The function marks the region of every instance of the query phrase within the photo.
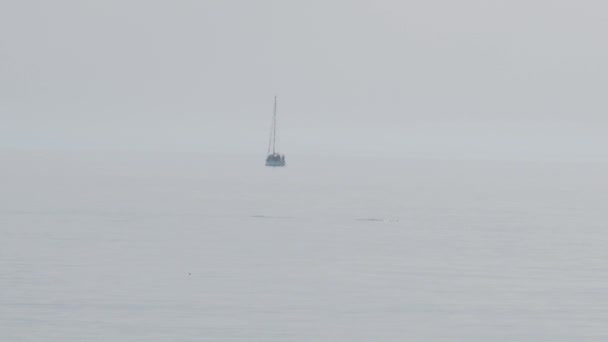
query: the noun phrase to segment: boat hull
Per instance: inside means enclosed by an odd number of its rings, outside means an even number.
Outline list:
[[[286,165],[285,161],[268,160],[265,165],[269,167],[282,167],[286,166]]]

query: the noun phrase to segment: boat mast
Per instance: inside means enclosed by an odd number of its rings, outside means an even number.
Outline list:
[[[277,96],[275,96],[274,103],[273,125],[273,141],[272,146],[273,154],[277,153],[276,152],[275,150],[276,144],[276,126],[277,108]]]

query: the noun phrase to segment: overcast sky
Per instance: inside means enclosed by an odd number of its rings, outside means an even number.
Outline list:
[[[274,94],[278,95],[281,139],[284,150],[314,153],[319,150],[377,151],[435,153],[495,144],[497,151],[515,147],[525,150],[528,143],[549,150],[557,144],[572,154],[595,148],[594,156],[602,156],[601,141],[607,121],[608,46],[605,38],[608,27],[608,3],[600,0],[456,0],[310,0],[306,1],[250,0],[97,0],[5,0],[0,2],[0,141],[6,147],[51,148],[152,148],[265,152]]]

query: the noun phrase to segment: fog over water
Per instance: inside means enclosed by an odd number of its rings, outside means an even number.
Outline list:
[[[608,4],[598,1],[374,1],[316,0],[300,3],[285,1],[31,1],[0,3],[0,341],[491,341],[495,340],[552,341],[607,340],[607,299],[607,223],[606,80]],[[287,168],[264,168],[274,95],[279,97],[279,150],[287,156]]]
[[[199,154],[65,155],[46,153],[42,156],[3,156],[11,162],[3,171],[1,263],[1,337],[6,340],[40,341],[53,340],[137,340],[218,341],[250,340],[287,341],[323,340],[390,341],[415,340],[602,340],[606,338],[605,285],[608,279],[604,263],[606,256],[606,165],[590,163],[430,160],[294,158],[286,169],[264,169],[261,158],[212,157]]]

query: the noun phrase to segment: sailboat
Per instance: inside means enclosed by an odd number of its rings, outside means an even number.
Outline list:
[[[271,129],[267,156],[265,165],[271,167],[282,167],[286,166],[285,155],[280,154],[276,150],[277,126],[277,98],[275,95],[274,102],[274,107],[272,125]]]

